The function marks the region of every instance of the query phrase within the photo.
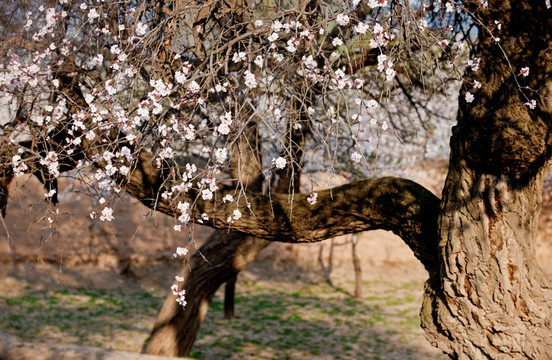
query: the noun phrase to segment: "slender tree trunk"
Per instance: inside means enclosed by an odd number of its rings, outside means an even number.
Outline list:
[[[358,300],[362,297],[362,275],[361,262],[360,258],[358,254],[358,247],[357,249],[358,241],[358,234],[353,234],[351,239],[352,247],[352,257],[354,268],[355,283],[354,298]]]
[[[215,293],[220,286],[233,278],[250,264],[261,250],[268,246],[270,242],[235,233],[229,233],[219,230],[213,233],[204,246],[192,256],[189,263],[183,266],[179,275],[186,279],[180,288],[186,289],[186,299],[188,303],[184,308],[176,302],[176,296],[171,293],[166,298],[162,308],[155,321],[151,336],[144,352],[154,355],[175,356],[184,356],[188,355],[196,338],[202,323],[208,311],[210,303]]]
[[[237,279],[237,274],[226,282],[225,286],[224,305],[224,319],[233,319],[235,316],[235,290]]]

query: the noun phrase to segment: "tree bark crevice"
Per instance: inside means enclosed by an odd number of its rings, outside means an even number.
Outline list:
[[[535,179],[523,187],[511,186],[509,178],[477,173],[459,162],[459,166],[452,165],[443,198],[447,201],[440,216],[439,227],[443,263],[440,279],[432,278],[426,283],[424,300],[421,314],[422,324],[430,341],[452,357],[462,359],[481,358],[500,359],[506,356],[533,359],[546,359],[552,348],[552,326],[549,318],[552,311],[550,282],[536,263],[534,243],[537,231],[543,179],[548,172],[549,166],[544,167]]]

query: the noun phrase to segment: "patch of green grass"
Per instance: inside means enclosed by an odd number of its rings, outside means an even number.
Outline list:
[[[156,314],[162,303],[162,299],[146,292],[132,293],[126,293],[114,290],[76,288],[78,289],[64,289],[51,291],[37,291],[17,297],[3,298],[5,306],[0,301],[0,331],[5,331],[29,340],[36,340],[37,335],[57,338],[61,343],[67,339],[78,338],[77,343],[87,344],[97,343],[96,337],[112,340],[111,335],[115,329],[133,332],[143,327],[142,333],[149,333],[152,319]],[[141,321],[143,325],[136,326]]]
[[[337,359],[425,359],[419,356],[417,342],[424,340],[419,327],[418,315],[422,288],[420,284],[408,284],[404,287],[393,286],[384,282],[366,282],[362,299],[357,301],[349,297],[355,283],[332,284],[325,282],[307,285],[287,291],[285,286],[272,287],[252,281],[238,283],[235,309],[237,318],[230,321],[223,319],[223,290],[218,290],[190,357],[198,359],[272,359],[314,359],[318,357]],[[146,337],[164,299],[146,291],[127,293],[116,290],[78,288],[49,291],[27,291],[23,296],[0,298],[0,330],[32,340],[57,334],[57,340],[96,346],[105,342],[115,346],[123,346],[113,342],[113,338],[122,332]]]
[[[258,290],[264,288],[251,280],[238,286],[238,291],[248,295],[236,298],[236,312],[239,317],[230,321],[222,319],[222,290],[217,293],[210,311],[201,330],[194,349],[205,358],[225,358],[231,349],[236,349],[233,358],[242,358],[237,353],[259,354],[268,347],[273,353],[272,358],[283,359],[307,358],[335,354],[335,359],[363,359],[386,358],[376,354],[396,354],[395,358],[402,359],[402,353],[410,359],[417,359],[415,350],[408,346],[415,346],[415,341],[408,345],[413,337],[412,332],[419,330],[419,321],[415,329],[410,322],[418,316],[410,315],[418,312],[419,304],[413,303],[416,296],[410,295],[411,290],[394,289],[383,297],[377,294],[388,293],[381,290],[358,301],[349,297],[350,290],[343,286],[335,288],[326,282],[322,282],[287,292],[280,288],[276,291]],[[418,332],[418,341],[424,341],[423,336]],[[230,334],[234,335],[216,337],[216,334]],[[370,286],[383,285],[370,282]],[[401,309],[393,310],[397,305],[401,305]],[[369,349],[365,353],[358,349]],[[234,331],[240,331],[240,336]]]

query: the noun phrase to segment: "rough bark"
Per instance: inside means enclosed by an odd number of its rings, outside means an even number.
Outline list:
[[[489,9],[477,14],[483,25],[490,25],[494,18],[503,22],[501,49],[485,30],[479,33],[481,70],[470,74],[466,78],[481,80],[483,87],[472,104],[465,103],[461,91],[457,125],[453,130],[449,171],[443,194],[439,223],[440,273],[433,273],[426,285],[421,318],[428,340],[455,359],[549,359],[552,352],[552,286],[537,264],[534,243],[537,231],[543,182],[550,169],[550,123],[552,111],[550,100],[552,85],[551,18],[544,1],[504,2],[489,2]],[[529,65],[534,76],[526,81],[515,77],[515,71]],[[538,107],[533,110],[524,104],[527,96],[536,97]]]
[[[547,172],[543,170],[538,177],[522,188],[513,188],[506,178],[485,174],[479,174],[457,163],[450,171],[445,194],[443,211],[440,218],[442,267],[440,282],[434,278],[427,282],[422,315],[422,322],[429,340],[453,358],[466,359],[547,359],[552,353],[552,323],[550,319],[552,290],[549,282],[536,262],[534,243],[537,230],[543,178]]]

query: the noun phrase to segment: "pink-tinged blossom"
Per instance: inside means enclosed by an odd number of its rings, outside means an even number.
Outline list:
[[[183,84],[186,80],[186,76],[183,72],[179,71],[176,71],[175,74],[175,79],[179,84]]]
[[[171,292],[175,295],[177,295],[179,291],[179,286],[177,284],[173,284],[170,289],[171,289]]]
[[[525,103],[531,110],[535,109],[537,104],[536,105],[536,100],[532,99]]]
[[[480,63],[480,59],[479,58],[475,58],[473,59],[469,59],[467,63],[470,68],[471,66],[471,70],[473,71],[477,71],[479,68]]]
[[[230,126],[232,123],[232,116],[231,112],[226,112],[225,115],[224,115],[220,117],[221,123],[217,128],[217,130],[220,134],[224,135],[228,135],[230,132]]]
[[[178,293],[177,303],[181,306],[184,307],[187,305],[187,301],[185,299],[184,292],[185,292],[184,290]]]
[[[273,59],[274,57],[275,61],[279,63],[283,61],[284,60],[284,56],[283,55],[279,53],[275,53],[274,55],[273,53]]]
[[[185,136],[186,140],[191,141],[193,141],[195,138],[196,134],[194,125],[190,124],[191,125],[184,126],[183,131],[185,132]]]
[[[525,67],[521,68],[519,75],[521,75],[525,77],[527,77],[529,75],[529,71],[530,71],[529,67]]]
[[[272,164],[279,169],[284,169],[285,167],[287,162],[286,159],[280,156],[281,157],[275,158],[277,159],[272,159]]]
[[[474,99],[474,95],[472,93],[468,92],[465,95],[465,101],[468,103],[472,103]]]
[[[364,103],[365,106],[370,109],[375,109],[379,107],[379,105],[377,101],[373,99],[369,99],[371,100],[365,100]]]
[[[233,216],[232,216],[234,220],[237,220],[241,218],[242,216],[242,214],[240,210],[237,209],[233,211]]]
[[[105,82],[105,88],[109,95],[113,95],[116,93],[116,89],[114,86],[115,84],[113,79],[110,79]]]
[[[335,47],[341,46],[343,43],[343,42],[339,37],[335,37],[332,42],[332,45]]]
[[[362,22],[360,23],[358,23],[354,28],[355,32],[360,35],[365,35],[369,28],[370,27],[366,24]]]
[[[302,31],[301,30],[300,34],[299,34],[301,38],[306,38],[310,40],[312,40],[314,39],[314,35],[307,29],[306,29]]]
[[[251,89],[257,87],[257,82],[254,74],[252,73],[248,70],[247,69],[244,73],[245,77],[245,85],[249,88]]]
[[[372,48],[385,47],[389,42],[391,40],[394,38],[394,35],[389,33],[384,32],[384,28],[378,23],[377,22],[374,26],[373,31],[373,36],[371,40],[370,38],[370,45]]]
[[[98,54],[98,55],[92,58],[92,62],[100,67],[103,63],[104,58],[102,54]]]
[[[179,202],[177,206],[177,208],[181,213],[185,213],[189,210],[190,206],[191,205],[187,202]]]
[[[255,27],[259,27],[263,25],[263,24],[262,20],[256,20],[255,23]]]
[[[481,88],[481,83],[479,81],[475,80],[474,80],[472,84],[474,89],[478,89]]]
[[[338,25],[345,26],[349,24],[350,19],[348,15],[342,14],[338,14],[336,18],[336,21]]]
[[[212,191],[208,189],[204,189],[203,191],[202,189],[202,199],[205,200],[211,200],[213,197],[213,193]]]
[[[93,95],[89,93],[90,94],[86,94],[84,98],[87,104],[91,104],[94,99],[94,96]]]
[[[383,7],[387,6],[387,0],[369,0],[368,5],[369,7],[374,8],[379,7]]]
[[[92,22],[95,19],[100,17],[100,15],[96,9],[94,8],[92,8],[89,12],[87,16]]]
[[[173,149],[169,146],[167,146],[167,147],[160,151],[159,153],[159,157],[162,159],[172,159],[174,155],[174,153]]]
[[[179,232],[183,231],[182,230],[182,225],[174,225],[174,231]]]
[[[303,55],[302,60],[305,66],[306,67],[310,69],[314,69],[317,67],[317,63],[314,59],[312,55],[307,56],[309,57],[304,56]]]
[[[377,67],[380,72],[384,71],[385,67],[385,61],[387,60],[387,56],[383,54],[379,54],[377,58],[378,62],[378,67]]]
[[[233,56],[232,60],[234,63],[238,63],[246,60],[246,55],[248,55],[244,52],[237,52],[233,54]]]
[[[268,40],[268,41],[272,42],[276,41],[279,37],[280,36],[276,33],[278,32],[274,32],[267,38]]]
[[[272,30],[276,32],[280,31],[283,26],[283,25],[280,21],[276,20],[272,23],[271,28]]]
[[[112,54],[117,55],[121,53],[121,50],[118,45],[117,46],[116,44],[111,46],[110,51]]]
[[[220,148],[215,151],[216,162],[221,164],[225,162],[226,160],[227,154],[227,150],[224,148]]]
[[[287,41],[287,43],[286,50],[292,53],[294,53],[297,49],[296,45],[300,42],[299,41],[297,38],[293,37]]]
[[[314,193],[310,194],[307,200],[310,205],[312,205],[316,204],[318,195],[315,191]]]
[[[179,257],[186,256],[188,252],[188,249],[186,248],[181,247],[177,247],[175,253],[174,252],[173,257]]]
[[[50,151],[45,158],[40,159],[40,164],[43,165],[47,166],[50,175],[54,176],[56,178],[60,175],[59,170],[59,166],[57,153]]]
[[[190,92],[195,93],[199,92],[199,91],[201,88],[199,84],[195,81],[190,81],[187,87]]]
[[[102,211],[100,216],[100,220],[103,221],[107,221],[111,222],[114,219],[113,212],[112,208],[108,207],[105,207]]]
[[[256,56],[256,57],[254,61],[254,64],[259,67],[262,67],[263,65],[263,57],[260,55]]]
[[[147,25],[141,22],[136,24],[136,30],[135,28],[136,35],[141,36],[145,34],[146,34],[147,30]]]
[[[23,162],[21,162],[21,156],[19,155],[14,155],[12,158],[13,171],[14,171],[15,176],[20,176],[24,174],[24,173],[28,168],[28,166]]]
[[[387,82],[391,82],[394,78],[396,74],[396,72],[391,66],[393,65],[389,65],[385,72],[386,76],[386,80]]]
[[[355,162],[360,162],[362,159],[362,155],[356,151],[351,154],[351,160]]]
[[[185,224],[189,222],[191,218],[189,214],[187,213],[185,214],[183,214],[178,217],[178,221],[180,221],[180,222]]]
[[[162,105],[154,101],[152,109],[152,113],[156,115],[161,113],[163,109]]]
[[[234,199],[232,195],[230,194],[228,194],[223,197],[223,203],[230,202],[232,202]]]

